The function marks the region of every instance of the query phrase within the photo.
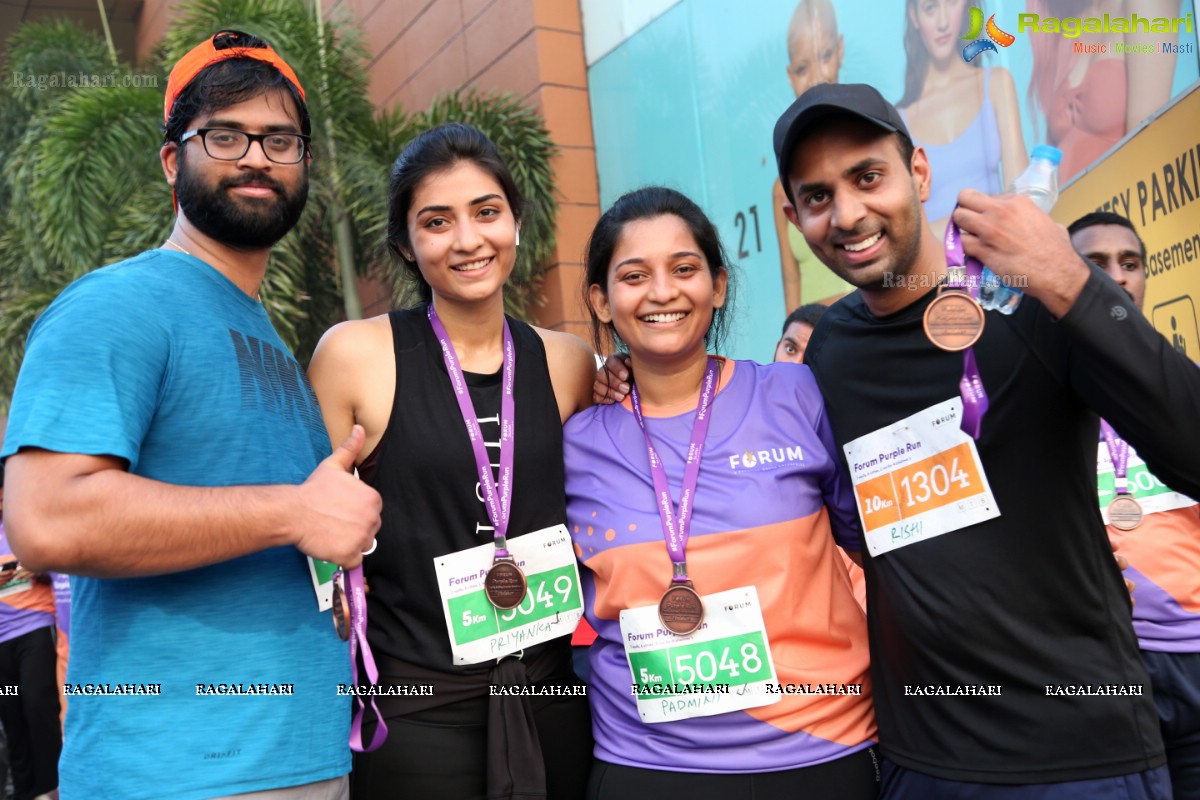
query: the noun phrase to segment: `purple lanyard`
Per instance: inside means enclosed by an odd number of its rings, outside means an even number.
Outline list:
[[[361,643],[364,668],[368,682],[372,685],[377,684],[379,677],[378,670],[366,636],[366,603],[362,569],[361,565],[344,572],[351,621],[350,650],[353,686],[358,687],[357,651]],[[380,747],[389,733],[385,722],[376,705],[374,696],[370,696],[370,706],[378,723],[370,743],[364,747],[362,740],[362,726],[366,707],[361,697],[356,693],[357,710],[353,716],[350,740],[351,749],[358,752],[370,752]]]
[[[508,322],[504,319],[503,334],[504,359],[502,370],[502,394],[500,428],[500,456],[499,491],[493,477],[491,465],[465,379],[451,341],[432,304],[428,305],[427,316],[441,347],[444,360],[471,443],[486,507],[494,528],[495,558],[510,558],[506,537],[511,503],[514,457],[515,404],[514,397],[515,362],[514,344]]]
[[[1127,472],[1130,449],[1128,443],[1119,436],[1107,421],[1101,419],[1101,430],[1113,465],[1115,490],[1117,495],[1126,495],[1130,494],[1128,487]]]
[[[636,384],[631,387],[630,396],[635,418],[644,435],[657,499],[658,510],[673,569],[673,582],[687,582],[686,547],[689,536],[694,500],[703,449],[710,420],[710,411],[714,397],[719,370],[716,359],[708,358],[687,456],[677,517],[671,497],[666,472],[653,444],[645,424]]]
[[[963,406],[963,415],[960,429],[975,440],[979,438],[982,420],[989,407],[989,400],[976,361],[972,346],[963,352],[963,373],[959,385]],[[978,301],[982,274],[982,265],[975,258],[965,256],[959,229],[952,219],[948,223],[944,241],[949,278],[948,287],[952,289],[965,289],[972,298]]]

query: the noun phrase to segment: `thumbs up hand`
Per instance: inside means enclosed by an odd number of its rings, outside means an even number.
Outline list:
[[[298,490],[295,546],[307,555],[348,568],[361,564],[363,552],[370,550],[381,523],[382,500],[378,492],[355,477],[351,472],[364,444],[365,434],[363,426],[355,424],[345,441],[317,466]]]

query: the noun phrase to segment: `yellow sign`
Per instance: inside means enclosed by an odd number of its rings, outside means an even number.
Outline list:
[[[1064,225],[1091,211],[1112,211],[1131,220],[1145,243],[1147,280],[1144,311],[1157,330],[1194,361],[1200,361],[1200,320],[1196,314],[1200,303],[1200,130],[1195,123],[1200,117],[1200,83],[1194,84],[1156,118],[1122,142],[1117,149],[1063,190],[1051,216]]]

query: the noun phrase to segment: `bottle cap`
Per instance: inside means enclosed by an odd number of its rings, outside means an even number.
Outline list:
[[[1055,147],[1048,145],[1036,145],[1032,151],[1031,158],[1040,158],[1048,161],[1057,167],[1060,164],[1062,159],[1062,151]]]

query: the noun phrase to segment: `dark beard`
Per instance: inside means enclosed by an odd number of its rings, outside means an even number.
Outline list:
[[[219,182],[213,190],[187,167],[181,150],[175,187],[177,202],[191,223],[202,233],[224,244],[241,249],[263,249],[271,247],[296,225],[305,207],[308,190],[308,173],[305,165],[302,180],[289,196],[282,184],[268,175],[260,172],[244,172]],[[232,197],[228,189],[248,183],[268,186],[277,192],[276,198],[253,199]]]

